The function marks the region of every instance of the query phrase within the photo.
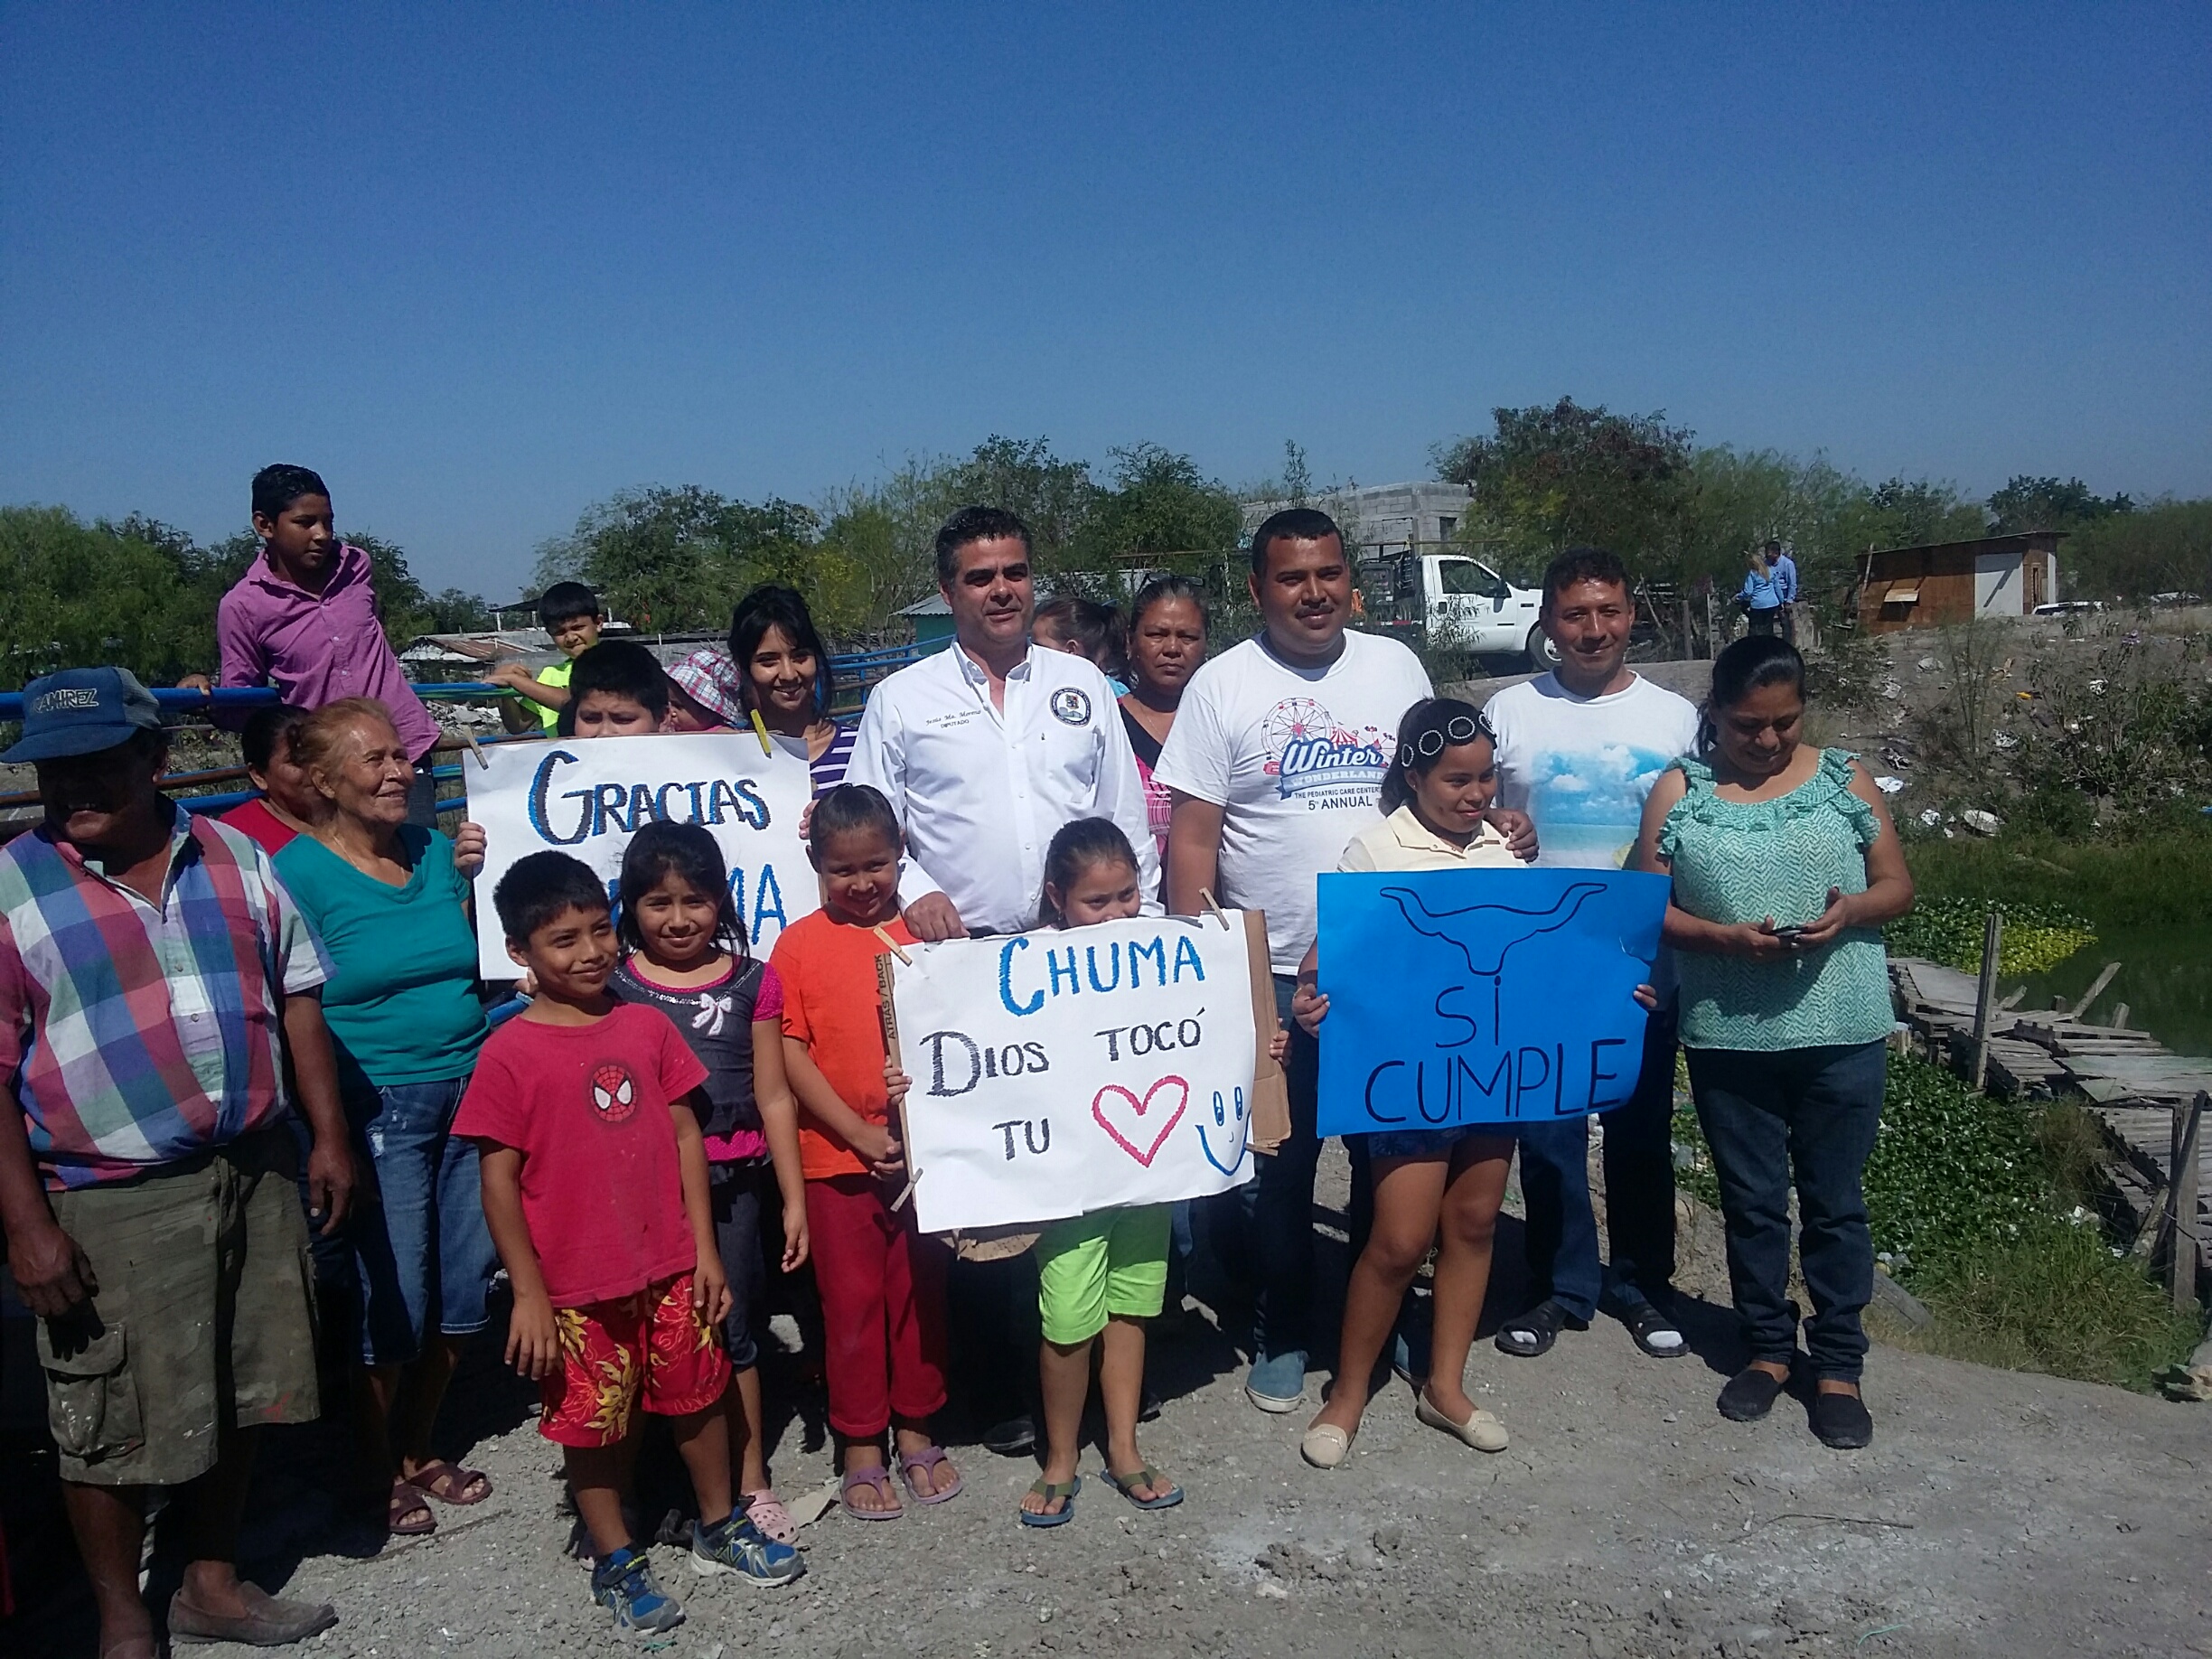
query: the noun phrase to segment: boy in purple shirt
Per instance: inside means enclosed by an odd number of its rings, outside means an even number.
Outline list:
[[[410,687],[376,614],[369,555],[335,536],[330,492],[317,473],[303,466],[277,464],[263,468],[252,480],[252,524],[264,544],[262,553],[218,605],[219,684],[226,688],[275,685],[284,704],[312,711],[342,698],[367,697],[383,702],[418,770],[416,793],[428,799],[427,774],[419,770],[440,738],[439,727]],[[209,689],[204,676],[192,676],[179,684]]]

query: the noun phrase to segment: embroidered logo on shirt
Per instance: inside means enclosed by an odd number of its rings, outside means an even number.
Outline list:
[[[1089,723],[1092,712],[1091,701],[1086,693],[1077,688],[1063,688],[1054,693],[1049,703],[1051,713],[1063,723],[1071,726],[1082,726]]]
[[[611,1123],[625,1122],[633,1115],[636,1102],[636,1084],[628,1068],[617,1060],[598,1064],[591,1074],[591,1099],[594,1109],[603,1120]]]

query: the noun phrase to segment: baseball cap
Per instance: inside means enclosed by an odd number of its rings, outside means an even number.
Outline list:
[[[18,764],[84,755],[116,747],[143,731],[160,730],[160,708],[151,692],[129,671],[114,666],[64,670],[33,680],[23,690],[21,739],[0,757],[0,763]]]
[[[744,707],[735,666],[726,651],[708,646],[693,651],[664,670],[668,679],[700,705],[726,724],[742,726],[750,719]]]

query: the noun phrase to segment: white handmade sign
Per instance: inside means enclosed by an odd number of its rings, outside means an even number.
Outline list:
[[[798,833],[799,816],[812,792],[806,760],[778,745],[767,755],[753,733],[675,735],[490,745],[487,769],[467,766],[468,815],[486,830],[486,864],[476,884],[480,972],[488,979],[517,979],[492,899],[498,879],[521,857],[546,849],[568,853],[592,867],[614,892],[624,850],[635,830],[656,820],[704,824],[716,836],[730,870],[731,890],[756,954],[765,955],[783,926],[819,908],[819,886]]]
[[[1220,1192],[1250,1179],[1257,1029],[1251,952],[1241,913],[1216,918],[1147,917],[1066,930],[912,947],[892,971],[896,1050],[913,1084],[904,1107],[918,1225],[931,1233],[1042,1222],[1123,1204],[1167,1202]]]

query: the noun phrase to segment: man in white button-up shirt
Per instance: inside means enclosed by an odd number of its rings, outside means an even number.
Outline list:
[[[1061,826],[1085,816],[1110,818],[1124,830],[1138,856],[1141,891],[1157,895],[1161,882],[1141,784],[1111,687],[1093,664],[1076,655],[1033,649],[1028,637],[1034,603],[1028,530],[1016,515],[998,509],[970,506],[953,515],[938,534],[936,551],[939,580],[954,618],[955,646],[891,675],[869,695],[846,781],[882,791],[906,833],[909,859],[902,894],[908,925],[919,938],[935,940],[976,932],[1013,933],[1036,925],[1045,851]]]

